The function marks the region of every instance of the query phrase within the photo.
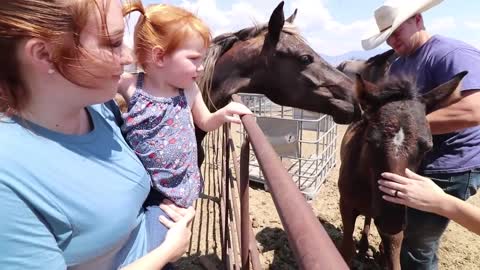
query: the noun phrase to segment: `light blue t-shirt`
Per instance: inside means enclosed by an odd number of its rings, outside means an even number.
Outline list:
[[[112,113],[105,105],[95,105],[88,108],[94,129],[86,135],[67,135],[51,131],[29,122],[25,122],[15,119],[3,118],[0,122],[0,257],[0,269],[80,269],[116,269],[141,257],[147,252],[147,230],[142,205],[150,189],[150,178],[143,166],[123,138]]]

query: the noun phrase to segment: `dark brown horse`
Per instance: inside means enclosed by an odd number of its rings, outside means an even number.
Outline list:
[[[360,74],[363,79],[373,83],[375,83],[383,79],[389,68],[392,63],[396,60],[398,56],[393,49],[389,50],[365,60],[356,59],[344,61],[337,66],[337,69],[341,71],[354,80],[356,74]]]
[[[416,171],[425,153],[432,148],[432,138],[428,123],[425,115],[456,100],[459,95],[456,88],[467,72],[462,72],[446,83],[441,85],[424,95],[418,95],[413,85],[407,80],[389,79],[377,86],[365,81],[357,75],[357,96],[362,110],[361,118],[352,123],[348,128],[343,139],[341,147],[341,163],[339,180],[338,184],[340,193],[340,209],[343,223],[344,235],[340,249],[346,261],[350,262],[355,253],[354,244],[352,237],[357,216],[362,215],[373,218],[382,239],[382,243],[380,248],[382,265],[388,269],[400,269],[399,255],[405,224],[405,207],[392,204],[381,199],[382,195],[378,188],[377,182],[382,172],[392,172],[403,176],[406,168]],[[360,244],[360,252],[364,253],[368,247],[367,235],[363,234]]]
[[[353,119],[354,113],[353,90],[354,86],[353,81],[323,60],[305,41],[292,24],[296,16],[296,12],[285,21],[282,1],[272,13],[268,24],[247,28],[234,33],[224,34],[214,39],[206,60],[204,75],[199,85],[203,92],[207,104],[212,111],[225,105],[229,102],[232,95],[238,92],[260,93],[265,95],[277,104],[295,107],[331,115],[336,123],[350,123]],[[197,128],[196,132],[199,152],[199,165],[203,158],[201,143],[206,133]]]

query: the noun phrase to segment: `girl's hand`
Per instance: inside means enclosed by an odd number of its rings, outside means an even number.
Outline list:
[[[191,232],[189,227],[192,220],[195,216],[195,209],[192,207],[186,208],[182,208],[177,206],[172,202],[168,200],[164,200],[160,205],[160,208],[169,216],[171,220],[170,220],[163,216],[160,216],[159,219],[169,230],[167,233],[165,240],[161,245],[164,246],[168,249],[170,255],[169,262],[173,262],[179,259],[187,251],[190,242]]]
[[[424,211],[437,213],[441,207],[446,195],[443,190],[430,179],[419,175],[406,168],[406,177],[391,173],[383,173],[381,177],[385,178],[378,181],[380,190],[384,192],[383,198],[387,201],[418,209]]]
[[[240,118],[233,116],[235,115],[239,115],[241,116],[247,114],[252,114],[252,112],[244,105],[240,103],[235,102],[231,102],[220,110],[220,112],[223,116],[224,118],[224,122],[230,122],[240,124],[241,122]]]

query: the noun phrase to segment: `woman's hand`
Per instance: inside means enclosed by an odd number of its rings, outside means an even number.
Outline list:
[[[162,247],[168,248],[170,257],[168,261],[173,262],[179,259],[187,250],[190,242],[191,232],[189,227],[191,222],[195,215],[195,211],[194,207],[184,208],[179,207],[169,200],[165,200],[160,204],[160,208],[169,216],[171,220],[168,219],[164,216],[160,216],[159,219],[169,230],[166,235],[165,241],[162,243]]]
[[[406,177],[391,173],[383,173],[381,177],[385,178],[378,181],[380,190],[384,192],[383,198],[387,201],[418,209],[424,211],[438,213],[440,210],[445,199],[446,195],[443,190],[430,179],[419,175],[406,168]]]

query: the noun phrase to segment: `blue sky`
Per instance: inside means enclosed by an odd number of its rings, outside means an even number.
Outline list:
[[[360,40],[376,30],[376,26],[373,19],[373,11],[385,1],[382,0],[285,0],[285,12],[286,16],[290,15],[294,9],[298,7],[298,15],[295,23],[299,28],[304,37],[317,52],[333,56],[356,50],[361,50]],[[167,3],[184,7],[194,12],[210,26],[214,35],[226,32],[235,31],[252,25],[252,22],[266,22],[279,1],[275,0],[167,0],[161,1],[143,0],[145,5],[153,3]],[[431,34],[439,34],[459,39],[480,48],[480,0],[444,0],[441,4],[424,13],[424,17],[427,29]],[[126,44],[131,44],[131,33],[126,36]],[[135,21],[137,16],[132,16],[130,21]],[[403,0],[414,2],[418,0]],[[388,48],[384,44],[382,48]]]

